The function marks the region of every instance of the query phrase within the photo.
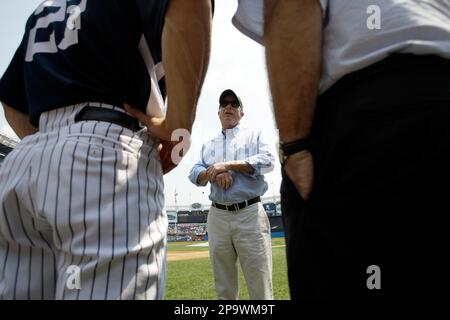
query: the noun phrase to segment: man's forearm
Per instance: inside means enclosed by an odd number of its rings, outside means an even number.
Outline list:
[[[162,38],[163,59],[166,76],[166,82],[168,98],[168,110],[166,120],[167,127],[172,130],[180,128],[191,130],[195,115],[197,102],[206,72],[209,61],[211,42],[210,44],[212,19],[211,0],[205,0],[187,1],[183,0],[172,0],[169,5],[168,11],[165,18],[165,23]]]
[[[26,136],[35,133],[38,129],[32,125],[29,121],[28,115],[14,109],[6,104],[2,103],[4,110],[5,117],[11,127],[20,139],[22,139]]]
[[[243,160],[235,160],[237,161],[232,161],[226,162],[226,166],[228,170],[231,170],[248,174],[252,174],[255,170],[250,164]]]
[[[235,160],[237,161],[219,162],[214,164],[208,167],[208,169],[204,172],[206,176],[206,179],[210,181],[214,181],[217,175],[232,170],[238,172],[246,173],[251,175],[255,170],[250,164],[245,161],[241,160]],[[198,178],[197,181],[199,183],[200,178]],[[203,175],[201,178],[203,179]]]
[[[319,0],[287,1],[265,0],[265,40],[267,64],[276,120],[280,135],[280,141],[287,142],[308,136],[312,125],[319,84],[321,66],[322,24],[322,15]]]

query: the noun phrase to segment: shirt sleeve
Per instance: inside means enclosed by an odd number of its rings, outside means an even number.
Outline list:
[[[0,101],[8,105],[14,109],[22,112],[28,115],[28,106],[25,87],[25,82],[23,63],[24,65],[24,50],[23,41],[22,41],[6,71],[5,72],[0,81]]]
[[[233,25],[242,33],[257,42],[263,45],[264,25],[264,0],[238,0],[238,8],[235,14],[232,19]]]
[[[201,184],[197,182],[199,176],[201,172],[206,171],[207,167],[203,159],[203,151],[205,147],[204,145],[200,153],[200,158],[198,162],[193,166],[189,174],[189,180],[194,184],[198,186],[206,186],[207,184],[207,180],[205,183]]]
[[[252,166],[255,170],[251,176],[257,177],[256,176],[265,174],[271,172],[274,168],[274,164],[275,160],[273,154],[271,153],[269,145],[265,142],[260,131],[257,136],[256,147],[256,154],[248,157],[245,160],[248,164]]]
[[[235,14],[232,19],[233,25],[242,33],[257,42],[263,45],[264,31],[264,0],[238,0],[238,8]],[[323,17],[325,17],[325,14],[328,3],[329,0],[320,0],[320,4],[322,9]]]
[[[320,3],[322,10],[324,16],[327,9],[329,0],[320,0]]]

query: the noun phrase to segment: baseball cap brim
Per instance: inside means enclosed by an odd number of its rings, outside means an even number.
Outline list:
[[[225,89],[221,94],[219,98],[219,103],[222,103],[225,98],[230,96],[233,97],[239,101],[241,108],[243,108],[242,102],[239,96],[238,97],[234,91],[230,89]]]

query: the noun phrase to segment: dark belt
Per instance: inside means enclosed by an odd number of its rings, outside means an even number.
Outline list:
[[[108,122],[116,124],[129,129],[136,132],[143,129],[138,120],[123,112],[113,110],[99,107],[95,107],[85,106],[75,117],[75,122],[91,120]]]
[[[255,197],[255,198],[238,203],[236,203],[229,205],[225,205],[214,202],[212,202],[212,206],[213,206],[219,209],[230,211],[237,211],[245,208],[253,204],[261,201],[260,197]]]

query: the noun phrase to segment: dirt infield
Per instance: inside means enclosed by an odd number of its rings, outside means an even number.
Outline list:
[[[187,260],[205,258],[209,257],[209,251],[205,250],[207,251],[169,251],[167,254],[167,261],[172,261]]]

